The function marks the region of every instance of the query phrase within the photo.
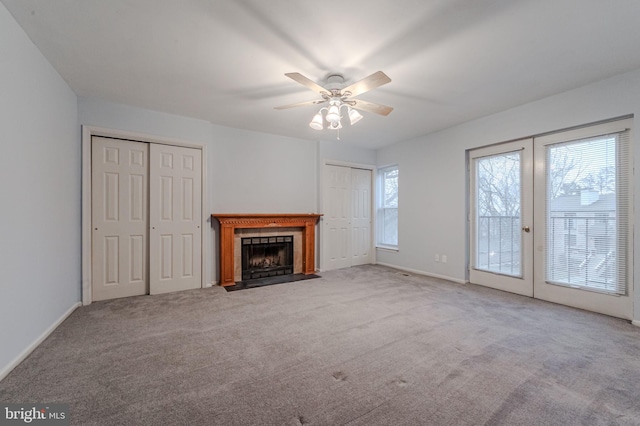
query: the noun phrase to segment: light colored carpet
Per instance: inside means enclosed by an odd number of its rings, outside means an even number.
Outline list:
[[[558,425],[640,425],[640,330],[625,321],[471,285],[462,285],[420,276],[406,277],[389,268],[372,265],[322,273],[322,278],[228,293],[220,287],[156,296],[147,296],[101,302],[77,309],[40,347],[0,383],[1,402],[70,402],[72,424],[135,425]]]

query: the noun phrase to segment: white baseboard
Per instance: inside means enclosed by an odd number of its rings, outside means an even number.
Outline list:
[[[11,362],[0,371],[0,381],[2,380],[16,367],[26,358],[71,314],[79,307],[82,306],[82,302],[78,302],[73,305],[57,320],[47,329],[33,342],[26,348]]]
[[[378,265],[380,265],[400,270],[412,273],[414,274],[427,276],[446,280],[462,284],[466,284],[466,280],[451,277],[432,273],[418,270],[385,263],[381,262],[377,262]]]
[[[631,323],[636,326],[640,327],[640,320],[632,320]]]

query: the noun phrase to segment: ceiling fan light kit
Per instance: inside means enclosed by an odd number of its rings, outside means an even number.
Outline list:
[[[330,75],[327,79],[327,85],[323,87],[304,76],[298,73],[287,73],[286,76],[316,92],[321,96],[323,100],[316,100],[276,107],[276,109],[286,109],[301,106],[322,104],[328,102],[330,106],[321,108],[314,116],[309,125],[313,130],[323,130],[325,120],[327,124],[327,129],[338,130],[342,128],[341,113],[343,107],[347,109],[347,113],[351,125],[357,124],[363,117],[356,109],[386,116],[392,111],[392,107],[359,100],[354,97],[370,90],[388,83],[392,81],[384,72],[379,71],[355,83],[343,88],[344,78],[339,74]]]
[[[348,108],[348,113],[350,121],[350,124],[353,125],[362,119],[363,117],[357,110],[350,108]]]
[[[318,130],[322,130],[324,127],[323,122],[323,118],[321,112],[322,110],[316,114],[313,118],[309,125],[312,129]]]
[[[347,103],[343,103],[339,101],[333,101],[332,99],[330,108],[325,107],[320,109],[320,110],[313,118],[309,125],[314,130],[324,130],[324,123],[322,113],[326,111],[326,114],[324,118],[328,123],[327,128],[335,130],[342,128],[341,119],[343,118],[340,114],[341,107],[346,107],[349,118],[350,124],[353,125],[360,121],[363,117],[358,111],[350,107]]]

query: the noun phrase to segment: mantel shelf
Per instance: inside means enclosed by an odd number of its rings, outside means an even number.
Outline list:
[[[212,214],[211,216],[219,221],[220,225],[220,285],[225,286],[235,285],[234,274],[234,237],[236,229],[258,228],[293,227],[302,228],[303,248],[302,246],[303,274],[315,274],[315,226],[322,214]]]

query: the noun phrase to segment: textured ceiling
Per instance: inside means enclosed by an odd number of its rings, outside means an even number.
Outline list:
[[[317,95],[283,75],[288,72],[299,72],[321,84],[332,73],[343,73],[347,85],[381,69],[393,82],[360,96],[364,100],[385,104],[396,108],[387,118],[364,112],[364,119],[352,127],[346,124],[340,135],[343,142],[370,148],[376,148],[419,136],[640,67],[640,1],[634,0],[384,0],[318,1],[298,0],[190,0],[172,1],[140,0],[0,0],[77,94],[207,120],[216,124],[312,140],[335,139],[335,131],[314,131],[307,126],[319,107],[312,106],[276,111],[274,106],[317,99]]]

